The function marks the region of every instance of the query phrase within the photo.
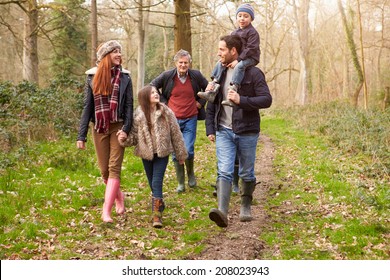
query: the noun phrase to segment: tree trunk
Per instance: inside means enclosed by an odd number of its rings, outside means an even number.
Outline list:
[[[98,38],[97,19],[97,5],[96,0],[91,0],[91,47],[91,51],[90,62],[92,67],[95,66],[97,57],[96,58],[97,46]]]
[[[295,102],[299,105],[305,105],[307,102],[307,98],[308,94],[311,90],[310,85],[311,79],[310,74],[309,51],[309,22],[308,18],[310,2],[309,0],[301,0],[298,8],[295,0],[293,2],[294,13],[297,25],[298,36],[299,42],[299,50],[300,72],[299,80],[296,92],[295,98]]]
[[[192,54],[191,29],[190,6],[191,2],[190,0],[174,0],[175,8],[175,26],[174,30],[175,38],[174,42],[175,52],[180,51],[178,50],[182,49],[187,51]]]
[[[169,47],[168,38],[167,29],[165,28],[163,28],[164,47],[163,58],[163,64],[164,70],[168,70],[170,65],[169,54]]]
[[[341,0],[338,0],[338,6],[341,16],[347,42],[347,45],[350,51],[354,66],[358,76],[358,83],[356,86],[355,91],[351,97],[351,102],[353,106],[357,107],[358,103],[358,99],[360,91],[363,85],[363,74],[362,69],[360,65],[359,60],[356,49],[356,45],[353,38],[353,31],[352,27],[349,27],[343,6],[342,5]]]
[[[308,89],[307,84],[307,78],[306,59],[302,56],[301,55],[299,60],[300,64],[300,71],[298,83],[296,91],[295,99],[295,103],[298,105],[305,105],[307,100],[307,93]]]
[[[359,36],[360,42],[361,58],[361,62],[363,82],[363,87],[364,105],[364,109],[367,110],[368,108],[368,93],[366,77],[365,70],[364,54],[363,37],[363,32],[361,15],[360,4],[360,0],[357,0],[358,12],[359,30],[360,38]]]
[[[149,11],[144,12],[143,10],[145,6],[146,6],[147,6],[149,10],[151,0],[147,0],[147,1],[146,5],[144,5],[144,0],[140,1],[140,5],[138,9],[138,19],[139,17],[138,28],[139,41],[138,50],[138,67],[137,88],[137,92],[144,86],[145,66],[145,54],[146,34],[146,30],[149,23]]]
[[[350,87],[350,78],[349,59],[348,52],[343,47],[343,72],[342,91],[342,99],[347,100],[350,96],[350,91],[349,93]]]
[[[387,38],[384,33],[385,33],[385,29],[386,17],[385,8],[386,4],[384,2],[381,8],[381,27],[382,25],[381,32],[381,40],[380,47],[378,52],[377,61],[377,90],[383,89],[384,83],[382,75],[382,66],[381,68],[382,62],[382,55],[383,51],[386,47],[385,45]]]
[[[164,27],[163,30],[164,47],[163,56],[163,64],[164,70],[168,70],[171,64],[171,60],[169,58],[169,42],[167,28]],[[164,26],[167,26],[166,20],[166,16],[164,16],[163,23],[164,21]],[[166,6],[165,10],[167,13],[168,7],[168,6]]]
[[[200,22],[199,31],[199,43],[200,41],[198,48],[198,55],[199,59],[198,60],[199,66],[199,70],[203,73],[205,72],[203,60],[203,58],[202,54],[204,53],[204,49],[203,48],[204,44],[201,43],[204,42],[205,38],[204,31],[204,21],[202,21]]]
[[[264,46],[268,46],[269,30],[270,30],[269,23],[271,16],[269,12],[269,5],[270,7],[269,1],[266,1],[265,4],[265,14],[264,18],[265,22],[265,27],[264,29],[265,31],[263,43]],[[267,53],[266,51],[262,51],[260,56],[263,60],[262,68],[260,65],[260,68],[265,69],[263,70],[267,71]],[[273,82],[276,84],[276,81]],[[261,61],[260,64],[261,66]]]
[[[37,35],[38,31],[38,17],[37,0],[28,1],[28,9],[26,12],[24,30],[24,37],[23,60],[23,79],[24,79],[30,82],[34,82],[38,84],[39,82],[38,68],[39,64],[38,59],[38,39]]]
[[[384,94],[384,98],[382,102],[382,110],[384,111],[388,108],[390,101],[390,87],[386,87],[385,90]]]

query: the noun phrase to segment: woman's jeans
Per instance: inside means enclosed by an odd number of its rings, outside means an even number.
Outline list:
[[[259,136],[259,133],[240,135],[236,134],[230,129],[221,126],[216,133],[216,149],[218,165],[218,175],[217,180],[224,180],[230,182],[234,181],[233,180],[235,160],[237,155],[239,162],[239,169],[238,174],[241,179],[246,182],[250,182],[257,181],[254,172],[254,168],[256,156],[256,149]]]
[[[153,160],[151,161],[143,159],[142,160],[149,184],[150,187],[152,192],[152,196],[156,198],[163,198],[163,192],[162,190],[163,186],[163,182],[164,176],[168,162],[169,158],[169,156],[167,156],[162,158],[158,157],[155,153]]]
[[[190,118],[184,119],[177,119],[177,122],[183,135],[185,146],[188,153],[188,155],[187,159],[193,159],[194,157],[194,146],[196,138],[197,126],[197,116],[195,116]],[[177,161],[175,154],[173,152],[172,156],[173,160]]]

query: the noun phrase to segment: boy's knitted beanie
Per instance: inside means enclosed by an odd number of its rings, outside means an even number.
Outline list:
[[[243,3],[245,4],[240,5],[238,9],[237,8],[236,17],[239,12],[245,12],[249,14],[251,17],[253,22],[254,18],[254,11],[253,7],[249,4],[247,3]]]

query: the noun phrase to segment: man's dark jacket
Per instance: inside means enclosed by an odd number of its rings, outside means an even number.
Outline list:
[[[244,78],[238,91],[240,95],[240,104],[233,107],[232,124],[232,129],[235,134],[241,134],[260,133],[260,116],[259,109],[271,107],[272,101],[272,97],[265,79],[264,73],[258,67],[250,67],[246,69]],[[221,86],[220,91],[216,96],[214,103],[208,102],[206,118],[206,135],[214,134],[215,136],[219,123],[218,123],[221,110],[221,104],[223,97],[222,90],[222,86]],[[226,74],[226,69],[222,75],[221,85],[222,85],[224,85]]]

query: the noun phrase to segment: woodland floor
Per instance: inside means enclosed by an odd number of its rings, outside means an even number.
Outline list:
[[[253,195],[254,202],[251,209],[253,218],[251,222],[239,222],[240,200],[239,194],[231,197],[229,213],[229,224],[226,229],[222,229],[220,233],[206,240],[207,245],[201,254],[194,256],[194,259],[203,260],[240,260],[261,259],[262,251],[264,248],[264,243],[258,237],[263,229],[267,227],[268,219],[263,207],[265,201],[267,196],[267,191],[272,184],[274,179],[273,170],[273,162],[275,149],[271,139],[264,135],[260,135],[260,142],[263,146],[263,148],[257,157],[255,167],[255,174],[259,183],[257,185]]]

